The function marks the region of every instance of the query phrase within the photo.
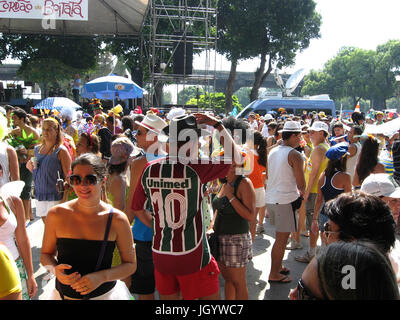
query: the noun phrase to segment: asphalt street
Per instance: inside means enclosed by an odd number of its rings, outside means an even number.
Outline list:
[[[301,254],[305,253],[308,243],[308,238],[302,237],[303,250],[286,250],[284,258],[284,266],[291,270],[290,276],[293,282],[286,284],[277,283],[269,284],[268,279],[271,259],[270,258],[271,249],[274,242],[274,229],[267,220],[264,224],[265,232],[261,235],[257,235],[253,247],[253,258],[248,265],[247,270],[247,280],[250,300],[288,300],[288,295],[290,290],[295,287],[306,265],[306,264],[295,261],[295,256]],[[45,268],[40,263],[40,253],[44,228],[44,225],[41,219],[36,218],[34,222],[29,225],[27,229],[31,243],[35,276],[38,286],[38,293],[34,300],[47,300],[50,292],[54,287],[54,278],[48,282],[42,279],[46,272]],[[223,288],[224,282],[222,276],[220,277],[221,289],[221,295],[223,298]]]

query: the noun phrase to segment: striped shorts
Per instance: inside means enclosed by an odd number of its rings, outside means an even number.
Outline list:
[[[220,256],[218,262],[220,262],[226,267],[237,268],[246,267],[247,263],[251,260],[253,256],[252,251],[252,244],[250,232],[245,234],[223,235],[219,235],[219,248]]]

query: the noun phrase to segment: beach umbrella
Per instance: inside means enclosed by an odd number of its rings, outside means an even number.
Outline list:
[[[104,77],[97,78],[87,83],[82,87],[81,92],[81,97],[93,99],[113,100],[113,110],[115,110],[115,100],[117,97],[123,100],[128,99],[142,98],[144,90],[140,87],[134,82],[128,78],[123,77],[112,74]],[[115,111],[114,114],[114,133],[115,135]]]
[[[63,97],[49,97],[45,99],[44,99],[37,104],[35,105],[34,109],[41,109],[54,110],[61,111],[64,107],[71,108],[76,110],[76,109],[80,108],[80,105],[75,103],[75,102],[70,99]]]

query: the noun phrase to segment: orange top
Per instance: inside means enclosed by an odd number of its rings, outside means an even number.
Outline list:
[[[265,170],[266,172],[266,167],[258,163],[259,156],[255,154],[253,160],[254,158],[253,170],[248,176],[249,178],[252,182],[255,189],[259,188],[264,187],[264,183],[263,181],[262,174]]]

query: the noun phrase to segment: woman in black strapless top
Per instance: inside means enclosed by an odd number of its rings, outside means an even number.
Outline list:
[[[76,159],[72,165],[72,174],[68,179],[78,198],[54,207],[49,211],[46,221],[41,256],[41,263],[48,269],[53,270],[56,276],[56,286],[58,294],[65,299],[130,299],[129,292],[123,282],[117,280],[128,277],[136,271],[136,257],[130,225],[127,216],[122,212],[101,201],[101,192],[105,182],[106,169],[100,157],[93,154],[84,154]],[[121,256],[122,264],[111,268],[113,252],[116,244]],[[103,241],[105,245],[103,251],[105,255],[101,254]]]

